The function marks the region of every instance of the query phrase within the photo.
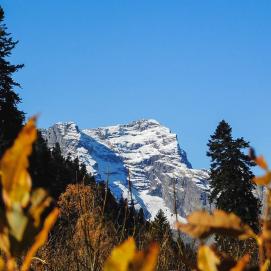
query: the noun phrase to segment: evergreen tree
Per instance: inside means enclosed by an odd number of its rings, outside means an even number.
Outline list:
[[[48,149],[46,142],[42,137],[40,132],[38,132],[38,137],[33,147],[33,151],[30,157],[30,172],[33,182],[33,187],[42,187],[49,191],[50,195],[51,194],[56,200],[60,194],[65,191],[67,185],[71,184],[84,182],[84,184],[91,185],[95,184],[94,178],[88,174],[84,165],[81,166],[78,159],[73,160],[69,157],[66,159],[62,156],[61,151],[59,144],[56,144],[54,148],[51,150]]]
[[[82,182],[86,177],[85,183],[91,183],[91,177],[86,172],[85,166],[81,169],[80,164],[78,159],[71,160],[69,156],[66,160],[62,155],[60,146],[57,142],[55,146],[51,152],[51,157],[48,164],[48,169],[47,174],[49,182],[49,189],[51,194],[56,198],[63,192],[64,192],[68,184],[73,184]],[[41,153],[41,157],[45,154]]]
[[[233,139],[232,134],[232,129],[228,123],[222,120],[217,127],[215,132],[211,137],[208,144],[209,150],[206,155],[211,158],[210,179],[210,186],[211,190],[210,197],[210,201],[214,203],[217,208],[228,212],[233,212],[240,217],[243,221],[251,226],[254,230],[258,230],[258,224],[260,205],[259,200],[253,195],[254,186],[252,182],[253,174],[250,168],[254,165],[248,156],[243,151],[249,147],[249,143],[242,138]]]
[[[50,178],[50,170],[49,165],[52,158],[51,157],[51,152],[48,148],[46,142],[43,138],[39,130],[38,133],[37,139],[33,146],[33,150],[31,155],[30,158],[30,166],[29,170],[32,178],[33,186],[36,187],[42,187],[46,189],[46,190],[50,190],[51,179]]]
[[[152,237],[153,237],[155,241],[160,242],[166,237],[168,240],[169,236],[171,240],[172,239],[172,235],[169,222],[168,221],[163,211],[160,209],[154,219],[151,223],[151,225]]]
[[[137,220],[140,225],[144,225],[145,221],[146,223],[145,218],[143,208],[140,208],[138,212]]]
[[[21,87],[18,83],[13,80],[13,74],[19,70],[24,66],[22,65],[14,65],[10,63],[8,59],[10,56],[12,51],[15,47],[18,42],[13,40],[10,35],[7,31],[7,28],[3,21],[4,21],[4,11],[0,6],[0,157],[2,156],[4,151],[10,146],[20,130],[23,124],[24,118],[24,113],[17,108],[18,103],[20,103],[20,99],[17,93],[14,92],[14,87]]]

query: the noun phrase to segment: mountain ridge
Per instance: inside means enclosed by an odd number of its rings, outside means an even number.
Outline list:
[[[73,122],[59,122],[47,129],[42,130],[43,137],[47,140],[47,144],[51,149],[57,143],[59,143],[62,153],[65,157],[69,156],[73,159],[78,158],[81,163],[85,164],[88,172],[94,175],[98,181],[109,179],[109,183],[110,189],[118,200],[121,196],[128,197],[129,188],[128,185],[128,171],[130,176],[132,187],[132,194],[136,207],[142,207],[146,217],[151,219],[155,216],[159,209],[163,209],[170,222],[173,224],[174,220],[174,204],[173,182],[176,182],[177,202],[177,208],[179,219],[181,219],[196,209],[209,209],[208,194],[208,171],[193,169],[191,164],[188,160],[186,153],[180,146],[178,140],[177,135],[171,132],[170,129],[164,126],[154,119],[143,119],[124,124],[87,129],[81,129]]]

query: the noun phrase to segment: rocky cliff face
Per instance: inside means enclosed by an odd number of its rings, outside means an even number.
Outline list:
[[[185,151],[180,148],[176,135],[171,133],[169,129],[163,126],[154,120],[139,120],[126,125],[120,125],[91,129],[80,130],[75,123],[71,122],[67,123],[58,123],[46,130],[43,130],[43,135],[48,143],[49,147],[53,147],[58,141],[64,156],[78,157],[80,162],[85,164],[89,172],[96,176],[97,181],[108,180],[111,189],[116,198],[124,197],[128,197],[128,178],[130,177],[132,188],[132,196],[137,207],[142,207],[147,218],[153,218],[159,209],[163,209],[169,220],[173,223],[175,218],[173,214],[174,212],[174,201],[173,184],[176,183],[177,201],[177,205],[178,213],[181,219],[194,210],[204,208],[209,210],[208,195],[208,172],[204,170],[199,170],[193,169],[187,158]]]

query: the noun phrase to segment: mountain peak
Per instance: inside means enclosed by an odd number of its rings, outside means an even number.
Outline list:
[[[67,121],[69,122],[58,122],[53,126],[56,126],[60,128],[58,129],[62,129],[65,134],[65,130],[73,130],[77,132],[79,131],[79,128],[76,123],[72,121]]]
[[[116,198],[124,197],[128,198],[128,171],[132,185],[132,193],[135,206],[143,208],[145,214],[147,218],[153,218],[160,209],[163,209],[169,220],[173,223],[174,218],[173,214],[174,208],[173,182],[176,182],[177,198],[177,207],[180,217],[185,216],[195,209],[208,208],[208,174],[204,171],[192,169],[190,164],[187,159],[185,151],[180,148],[176,134],[172,133],[169,129],[153,119],[142,119],[127,124],[104,127],[93,129],[88,129],[80,130],[74,122],[58,123],[42,133],[47,140],[49,147],[51,147],[58,142],[64,156],[71,156],[71,158],[78,158],[81,163],[85,164],[88,171],[96,177],[97,181],[105,180],[109,177],[109,184],[112,191]]]
[[[140,119],[138,120],[133,121],[129,124],[133,125],[137,125],[135,124],[141,125],[139,124],[153,125],[157,126],[158,125],[160,126],[161,125],[157,120],[153,119]]]

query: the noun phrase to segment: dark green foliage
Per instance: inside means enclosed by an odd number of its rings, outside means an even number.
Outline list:
[[[184,244],[180,236],[176,241],[173,237],[173,233],[170,227],[170,225],[163,211],[159,210],[153,221],[151,222],[149,226],[145,231],[150,232],[151,240],[148,240],[148,242],[152,241],[156,241],[160,246],[160,257],[159,255],[157,270],[191,270],[185,268],[184,263],[189,263],[184,259],[183,255],[186,255],[187,249]]]
[[[45,141],[42,137],[40,132],[38,130],[38,135],[37,140],[33,146],[33,150],[31,155],[30,158],[30,166],[29,170],[32,178],[33,180],[33,186],[36,187],[42,187],[48,190],[50,182],[49,177],[49,165],[51,158],[51,151],[49,150]]]
[[[42,187],[48,190],[51,195],[56,199],[57,199],[60,194],[65,191],[67,185],[84,181],[87,184],[94,181],[93,177],[88,174],[85,167],[80,165],[78,159],[72,160],[69,158],[66,159],[62,156],[59,144],[58,144],[51,150],[49,150],[45,141],[42,137],[39,131],[37,140],[34,145],[33,152],[30,158],[30,171],[33,181],[33,187]]]
[[[110,190],[105,183],[106,182],[99,182],[96,184],[92,184],[92,188],[95,192],[95,203],[102,211],[102,213],[105,219],[114,220],[115,222],[118,213],[118,209],[119,207],[117,202]]]
[[[17,106],[20,102],[20,99],[17,93],[14,92],[14,87],[21,87],[18,83],[13,80],[13,75],[24,66],[22,65],[14,65],[9,62],[8,58],[11,54],[13,50],[18,42],[13,40],[10,35],[7,31],[7,28],[3,21],[4,19],[4,11],[0,6],[0,157],[2,156],[4,151],[10,146],[16,137],[21,128],[23,124],[24,118],[24,114],[22,111],[18,110]]]
[[[209,150],[206,154],[211,158],[210,179],[210,184],[211,190],[210,197],[210,201],[215,203],[217,208],[229,212],[233,212],[240,217],[243,221],[251,226],[254,230],[258,230],[260,203],[253,193],[254,186],[251,180],[253,176],[253,174],[250,168],[254,165],[248,156],[243,151],[249,148],[249,143],[242,138],[232,139],[232,130],[228,123],[223,120],[219,124],[215,132],[211,137],[208,144]]]
[[[172,238],[172,234],[170,229],[170,225],[163,211],[160,209],[154,219],[155,220],[151,222],[151,227],[152,235],[155,241],[160,242],[164,239],[165,236],[170,236],[171,240]]]
[[[139,237],[139,233],[142,231],[142,227],[146,227],[145,226],[147,222],[144,217],[143,210],[141,210],[137,211],[134,206],[133,202],[129,203],[127,199],[121,198],[118,203],[117,212],[116,217],[115,215],[114,223],[118,233],[119,233],[119,240],[124,240],[128,238],[129,236],[133,236],[138,242],[137,237]]]
[[[145,221],[144,214],[144,212],[142,208],[140,208],[138,212],[138,214],[137,218],[138,222],[140,225],[144,225]]]

